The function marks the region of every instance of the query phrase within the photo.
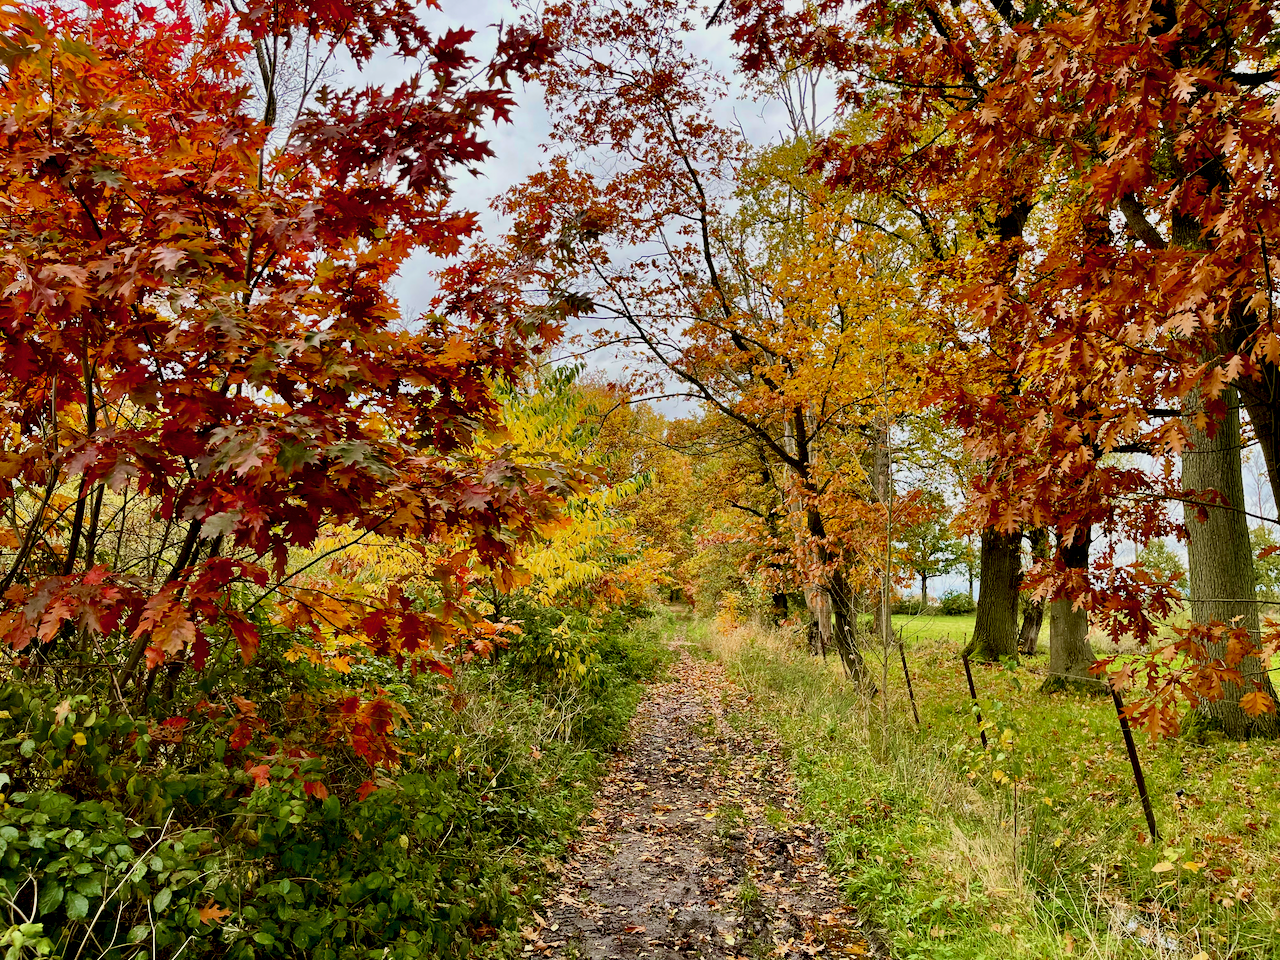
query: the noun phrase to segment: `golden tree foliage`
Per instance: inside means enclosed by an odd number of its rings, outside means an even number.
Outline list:
[[[650,587],[664,579],[671,554],[646,542],[626,508],[649,483],[652,476],[637,463],[633,451],[611,449],[599,423],[607,409],[619,406],[610,389],[577,382],[582,368],[569,366],[545,372],[536,390],[526,393],[511,390],[505,398],[502,438],[514,460],[523,464],[571,462],[595,473],[598,482],[591,489],[568,500],[561,522],[548,527],[540,538],[522,551],[520,565],[530,580],[526,585],[540,605],[611,605],[642,600]]]

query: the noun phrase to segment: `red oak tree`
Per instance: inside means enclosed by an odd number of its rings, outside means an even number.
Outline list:
[[[291,591],[290,554],[333,524],[395,537],[435,558],[439,590],[432,607],[412,603],[394,582],[359,603],[344,628],[378,654],[435,668],[442,645],[466,642],[475,623],[460,595],[469,558],[504,576],[516,544],[553,514],[566,486],[558,472],[518,465],[498,450],[478,460],[472,440],[501,410],[488,384],[519,369],[557,330],[549,314],[517,315],[500,284],[455,292],[440,311],[407,325],[391,289],[397,271],[415,249],[450,257],[475,227],[474,216],[451,207],[449,179],[490,154],[481,129],[512,109],[508,79],[545,58],[549,45],[519,28],[502,34],[494,60],[478,72],[467,29],[432,35],[409,0],[274,5],[173,1],[164,6],[97,0],[87,5],[0,5],[0,215],[4,231],[0,247],[0,487],[7,503],[0,524],[0,637],[28,668],[99,677],[117,700],[138,703],[186,668],[225,677],[235,659],[251,660],[272,617],[294,629],[320,629],[306,593]],[[391,759],[389,712],[344,695],[337,727],[370,761]],[[342,54],[363,65],[381,53],[417,66],[396,86],[328,87],[319,66]]]

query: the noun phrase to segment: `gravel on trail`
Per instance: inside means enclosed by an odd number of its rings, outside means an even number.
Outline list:
[[[721,664],[694,659],[684,650],[666,682],[651,686],[633,721],[630,741],[612,764],[593,810],[561,873],[561,886],[524,931],[525,955],[580,960],[604,958],[712,958],[888,957],[882,944],[840,900],[837,885],[826,869],[822,831],[800,819],[800,807],[781,747],[749,718],[747,694],[728,679]]]

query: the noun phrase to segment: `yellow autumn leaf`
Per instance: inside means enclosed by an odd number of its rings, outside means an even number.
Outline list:
[[[1167,861],[1163,861],[1152,867],[1152,873],[1163,873],[1168,872],[1174,869],[1174,863]]]

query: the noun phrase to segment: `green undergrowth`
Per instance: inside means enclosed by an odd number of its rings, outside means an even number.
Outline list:
[[[688,632],[752,694],[753,708],[789,749],[807,813],[830,832],[829,858],[852,902],[890,938],[896,958],[1184,958],[1247,960],[1280,956],[1280,800],[1274,787],[1280,770],[1280,749],[1275,744],[1137,740],[1162,839],[1151,840],[1111,701],[1077,694],[1040,694],[1047,657],[1028,658],[1019,667],[974,666],[988,748],[983,750],[958,655],[962,637],[944,641],[918,635],[906,645],[922,724],[916,729],[895,650],[887,665],[871,652],[878,685],[889,693],[869,701],[845,680],[836,661],[809,657],[796,637],[751,627],[723,629],[705,623]]]
[[[603,760],[621,741],[645,681],[660,673],[666,652],[650,622],[617,616],[589,625],[592,661],[589,682],[569,683],[532,675],[513,651],[496,661],[460,665],[452,679],[412,677],[388,669],[378,678],[409,714],[400,731],[401,767],[375,776],[360,792],[340,786],[370,775],[331,756],[322,770],[318,761],[281,756],[240,764],[225,742],[188,753],[159,730],[89,702],[17,682],[0,684],[0,956],[91,958],[334,958],[507,957],[520,953],[519,932],[587,809]],[[530,635],[549,626],[530,617]]]

